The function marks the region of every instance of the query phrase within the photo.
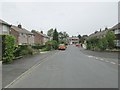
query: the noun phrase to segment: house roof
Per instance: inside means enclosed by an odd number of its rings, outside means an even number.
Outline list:
[[[99,31],[88,36],[99,36],[105,34],[107,30],[104,30],[100,32],[101,31]]]
[[[4,21],[0,19],[0,23],[6,25],[11,26],[11,25]]]
[[[120,23],[117,24],[111,28],[114,30],[117,29],[120,29]]]
[[[80,39],[77,37],[68,37],[68,39]]]
[[[30,34],[34,34],[29,31],[23,28],[20,28],[16,26],[12,25],[12,27],[11,28],[20,33]]]
[[[50,37],[45,34],[42,34],[44,37],[48,38]]]
[[[91,38],[92,37],[97,37],[105,35],[109,30],[112,30],[110,29],[106,29],[108,30],[98,31],[95,33],[91,33],[93,34],[89,35],[87,39]]]
[[[42,32],[35,31],[33,32],[37,33],[42,36],[46,38],[51,38],[45,34],[40,33]]]

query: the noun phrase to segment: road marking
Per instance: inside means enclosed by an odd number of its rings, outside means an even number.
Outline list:
[[[99,60],[104,61],[104,59],[102,58]]]
[[[95,59],[100,59],[96,57],[95,57]]]
[[[87,56],[91,58],[94,56]]]
[[[26,71],[19,76],[10,83],[3,88],[8,88],[13,85],[15,84],[13,83],[15,83],[22,78],[26,76],[24,75],[30,74],[30,73],[34,71],[32,70],[34,70],[40,66],[41,64],[42,63],[43,63],[49,59],[47,58],[50,58],[57,54],[57,53],[56,51],[53,55],[53,53],[49,56],[47,56],[39,61],[38,63],[34,65]]]
[[[105,60],[105,62],[110,62],[107,60]]]
[[[100,58],[101,61],[104,61],[104,59]]]
[[[100,58],[92,56],[87,56],[90,58],[95,58],[97,60],[106,61],[104,62],[110,63],[115,65],[116,63],[115,62],[111,62],[107,60],[105,60],[102,58]],[[118,64],[119,65],[120,67],[120,64]]]
[[[112,64],[117,64],[114,62],[109,62]]]
[[[40,52],[41,54],[44,53],[48,53],[48,51],[44,51],[46,52]]]

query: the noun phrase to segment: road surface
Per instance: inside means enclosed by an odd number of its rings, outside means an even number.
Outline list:
[[[33,69],[32,69],[20,78],[10,85],[9,86],[8,88],[118,88],[118,65],[115,63],[113,63],[105,62],[105,60],[101,58],[95,58],[91,56],[83,54],[77,47],[73,46],[69,46],[66,51],[60,51],[51,56],[47,58]],[[106,60],[109,61],[108,57]]]
[[[2,89],[2,61],[0,61],[0,90]]]

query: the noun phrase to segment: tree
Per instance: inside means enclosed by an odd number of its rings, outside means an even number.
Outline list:
[[[58,33],[56,27],[53,33],[53,40],[57,41],[58,42],[59,42],[58,37]]]
[[[78,36],[79,40],[81,37],[80,33]]]
[[[109,30],[106,34],[106,36],[105,36],[107,40],[108,44],[108,48],[110,49],[114,48],[114,46],[115,34],[113,32]]]
[[[106,37],[101,37],[103,38],[100,38],[98,46],[100,49],[101,50],[105,50],[107,48],[108,44]]]
[[[49,31],[48,29],[47,35],[51,37],[53,37],[53,33],[54,31],[52,27]]]
[[[2,58],[3,62],[8,63],[12,62],[14,57],[14,53],[13,55],[14,52],[15,46],[15,37],[11,35],[2,35]]]
[[[63,40],[64,36],[62,32],[57,33],[59,34],[59,39],[62,40]]]
[[[70,36],[65,32],[63,32],[63,34],[64,38],[66,38]]]
[[[77,37],[79,38],[79,43],[81,43],[81,39],[80,41],[81,37],[81,36],[80,33]]]
[[[59,32],[59,37],[63,38],[61,39],[66,38],[70,36],[65,32]]]
[[[59,43],[68,44],[68,38],[69,36],[67,32],[60,32],[58,33],[59,35]]]
[[[30,31],[33,33],[37,31],[35,30]]]

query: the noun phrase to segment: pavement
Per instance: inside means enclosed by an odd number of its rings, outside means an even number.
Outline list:
[[[2,89],[2,61],[0,61],[0,90]]]
[[[47,52],[42,52],[42,53],[31,56],[27,56],[23,58],[16,60],[12,63],[10,64],[3,64],[2,67],[2,80],[1,79],[0,81],[2,81],[2,83],[2,87],[4,87],[9,84],[17,78],[22,74],[31,68],[33,68],[31,67],[37,64],[45,58],[52,55],[53,54],[57,52],[58,51],[49,51]]]
[[[118,60],[118,54],[120,53],[116,52],[109,52],[105,51],[107,52],[103,51],[97,51],[87,50],[80,47],[79,46],[80,51],[86,54],[91,55],[98,57],[109,58]]]
[[[118,88],[118,65],[113,63],[105,62],[101,57],[101,60],[98,59],[100,58],[95,58],[90,55],[85,54],[76,47],[74,46],[68,46],[68,48],[64,51],[60,51],[55,53],[55,54],[48,57],[44,59],[44,61],[35,66],[33,69],[31,69],[25,74],[18,79],[13,82],[6,87],[8,88]]]
[[[88,55],[90,56],[88,57],[99,59],[103,60],[102,59],[107,62],[111,63],[120,64],[118,61],[118,59],[120,59],[119,55],[120,57],[120,52],[109,52],[105,51],[107,52],[101,51],[93,51],[84,49],[80,47],[79,46],[80,51],[85,54]]]

